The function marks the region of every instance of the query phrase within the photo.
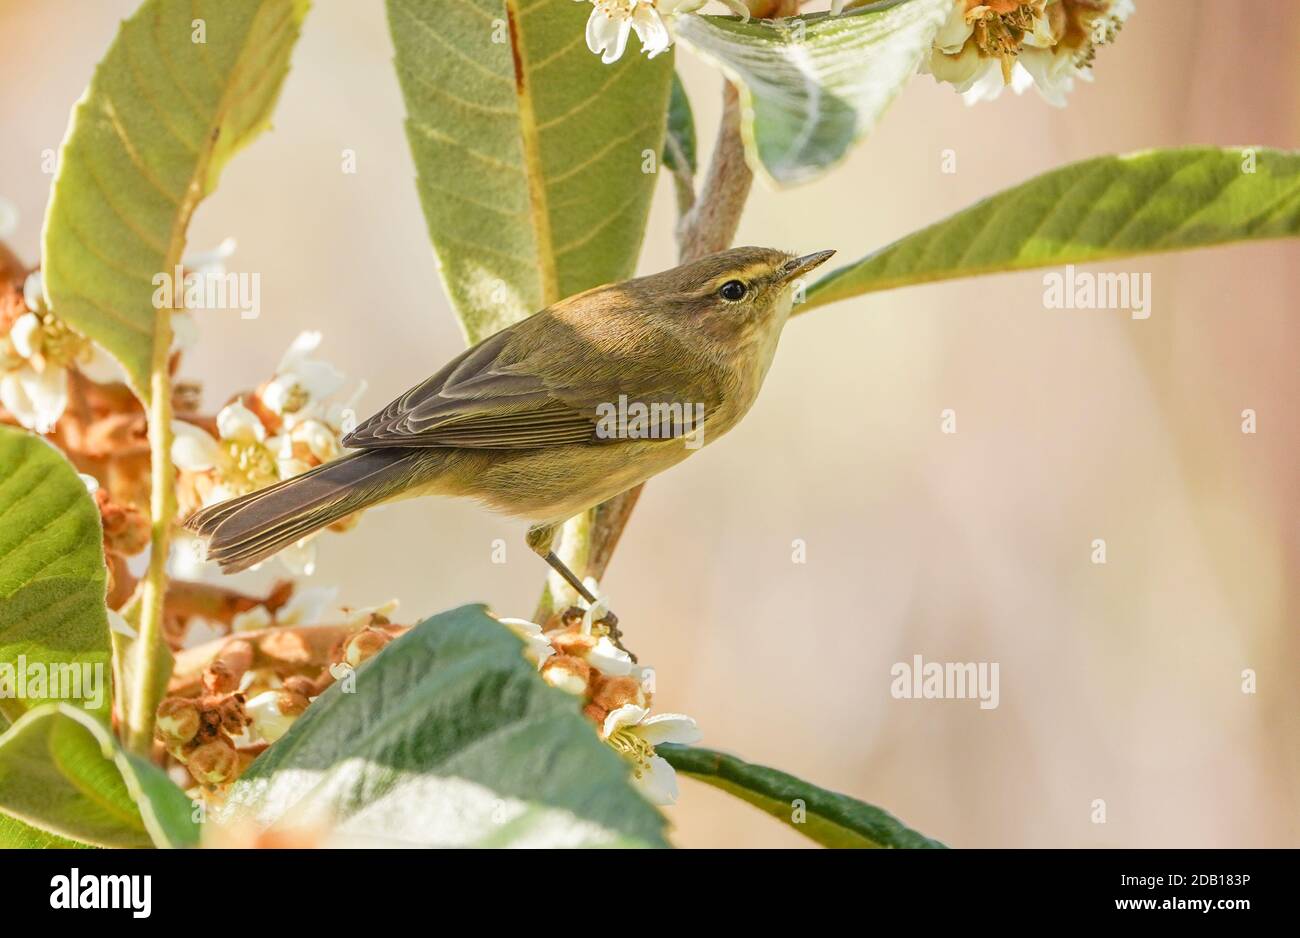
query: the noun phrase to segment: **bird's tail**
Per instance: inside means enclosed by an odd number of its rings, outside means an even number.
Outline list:
[[[431,451],[402,451],[391,449],[359,452],[318,466],[310,471],[246,495],[212,505],[190,516],[183,525],[207,541],[207,559],[217,562],[224,572],[232,573],[247,568],[308,535],[356,511],[392,497],[415,482],[416,461],[427,461]]]

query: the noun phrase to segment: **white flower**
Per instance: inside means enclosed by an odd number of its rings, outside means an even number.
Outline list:
[[[180,469],[195,472],[201,472],[214,469],[222,459],[224,455],[216,439],[200,428],[186,421],[174,420],[172,424],[173,438],[171,449],[171,461]]]
[[[23,358],[31,359],[40,354],[42,346],[42,340],[41,319],[33,313],[28,312],[17,318],[12,324],[9,335],[11,341],[17,354]]]
[[[51,432],[66,408],[67,400],[67,370],[60,366],[48,364],[40,371],[26,364],[0,375],[0,403],[26,428],[42,434]]]
[[[263,442],[266,437],[266,430],[260,419],[239,400],[226,406],[217,414],[216,421],[221,439],[246,443],[251,442]]]
[[[678,792],[675,772],[669,763],[655,753],[654,746],[663,743],[691,744],[699,741],[702,735],[695,720],[682,714],[667,713],[650,716],[648,709],[634,704],[625,704],[608,713],[600,732],[601,738],[632,763],[634,784],[653,804],[666,805],[675,803]]]
[[[45,308],[40,271],[27,275],[23,288],[24,303],[29,311],[16,317],[5,335],[0,337],[0,404],[24,427],[42,434],[51,432],[67,407],[68,366],[88,353],[88,343],[50,315]]]
[[[968,104],[996,99],[1007,86],[1018,94],[1035,85],[1045,100],[1056,106],[1063,106],[1076,78],[1091,81],[1091,66],[1097,48],[1112,41],[1134,9],[1132,0],[1000,0],[996,3],[973,0],[954,0],[948,17],[935,36],[930,55],[923,57],[918,71],[931,74],[939,81],[951,83]]]
[[[1009,85],[1005,80],[999,66],[995,62],[989,61],[989,66],[961,92],[963,100],[969,107],[984,101],[991,101],[997,99],[1005,88],[1010,88],[1016,95],[1020,95],[1035,85],[1031,75],[1019,61],[1013,66],[1011,80]]]
[[[593,8],[586,25],[586,41],[590,51],[601,56],[606,65],[618,60],[624,53],[630,33],[635,32],[647,57],[652,58],[668,49],[674,41],[668,24],[673,17],[693,12],[703,6],[706,0],[590,0]],[[748,8],[739,0],[723,0],[724,4],[748,21],[749,16]]]
[[[595,667],[604,674],[612,676],[625,676],[632,673],[634,664],[629,654],[615,645],[608,636],[601,636],[592,648],[583,655],[589,664]]]
[[[272,412],[283,417],[289,415],[305,416],[314,414],[321,401],[341,389],[346,380],[344,375],[328,363],[311,358],[310,354],[320,345],[321,332],[309,331],[299,334],[283,357],[274,377],[258,394],[262,401]]]
[[[296,716],[285,715],[280,709],[279,703],[280,691],[268,690],[254,696],[245,703],[244,708],[252,722],[249,728],[250,735],[264,740],[269,743],[274,743],[285,734],[295,721]]]
[[[555,651],[550,641],[544,634],[541,626],[528,620],[517,618],[502,617],[497,620],[525,642],[524,654],[530,661],[534,661],[540,669],[546,659],[554,655]]]

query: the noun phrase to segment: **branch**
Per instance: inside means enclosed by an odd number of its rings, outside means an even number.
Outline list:
[[[734,238],[753,180],[752,172],[746,161],[740,129],[740,107],[738,93],[734,85],[724,79],[723,108],[718,136],[702,192],[691,210],[682,220],[678,232],[679,262],[686,263],[727,248]]]
[[[135,663],[131,672],[132,686],[128,694],[126,745],[132,751],[144,755],[151,751],[155,711],[166,690],[166,669],[159,666],[170,654],[164,632],[164,607],[172,521],[176,511],[175,472],[170,453],[173,438],[170,357],[173,310],[160,303],[155,312],[154,344],[151,364],[148,433],[150,448],[150,508],[151,528],[149,568],[144,581],[138,638],[134,645]]]

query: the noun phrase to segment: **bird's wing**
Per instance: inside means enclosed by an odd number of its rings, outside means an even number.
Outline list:
[[[456,357],[429,379],[406,392],[348,434],[342,443],[353,448],[409,447],[530,448],[588,441],[593,436],[594,421],[555,393],[540,376],[513,359],[508,347],[516,329],[512,327],[497,333]]]
[[[608,410],[620,401],[670,404],[678,398],[655,363],[645,361],[630,351],[595,353],[573,329],[554,329],[554,323],[535,317],[504,329],[453,359],[435,375],[402,395],[343,438],[344,446],[366,449],[388,447],[457,447],[491,449],[537,448],[578,443],[598,443],[621,434],[622,423],[610,424]],[[595,354],[619,358],[596,370],[590,367]]]

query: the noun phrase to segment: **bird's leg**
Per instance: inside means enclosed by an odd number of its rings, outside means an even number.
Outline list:
[[[540,556],[590,605],[594,606],[598,603],[598,599],[560,558],[552,549],[553,544],[558,525],[552,524],[536,524],[529,528],[526,537],[526,541],[529,547]],[[611,639],[621,650],[621,632],[618,628],[618,620],[612,611],[607,610],[600,621],[609,629]]]

